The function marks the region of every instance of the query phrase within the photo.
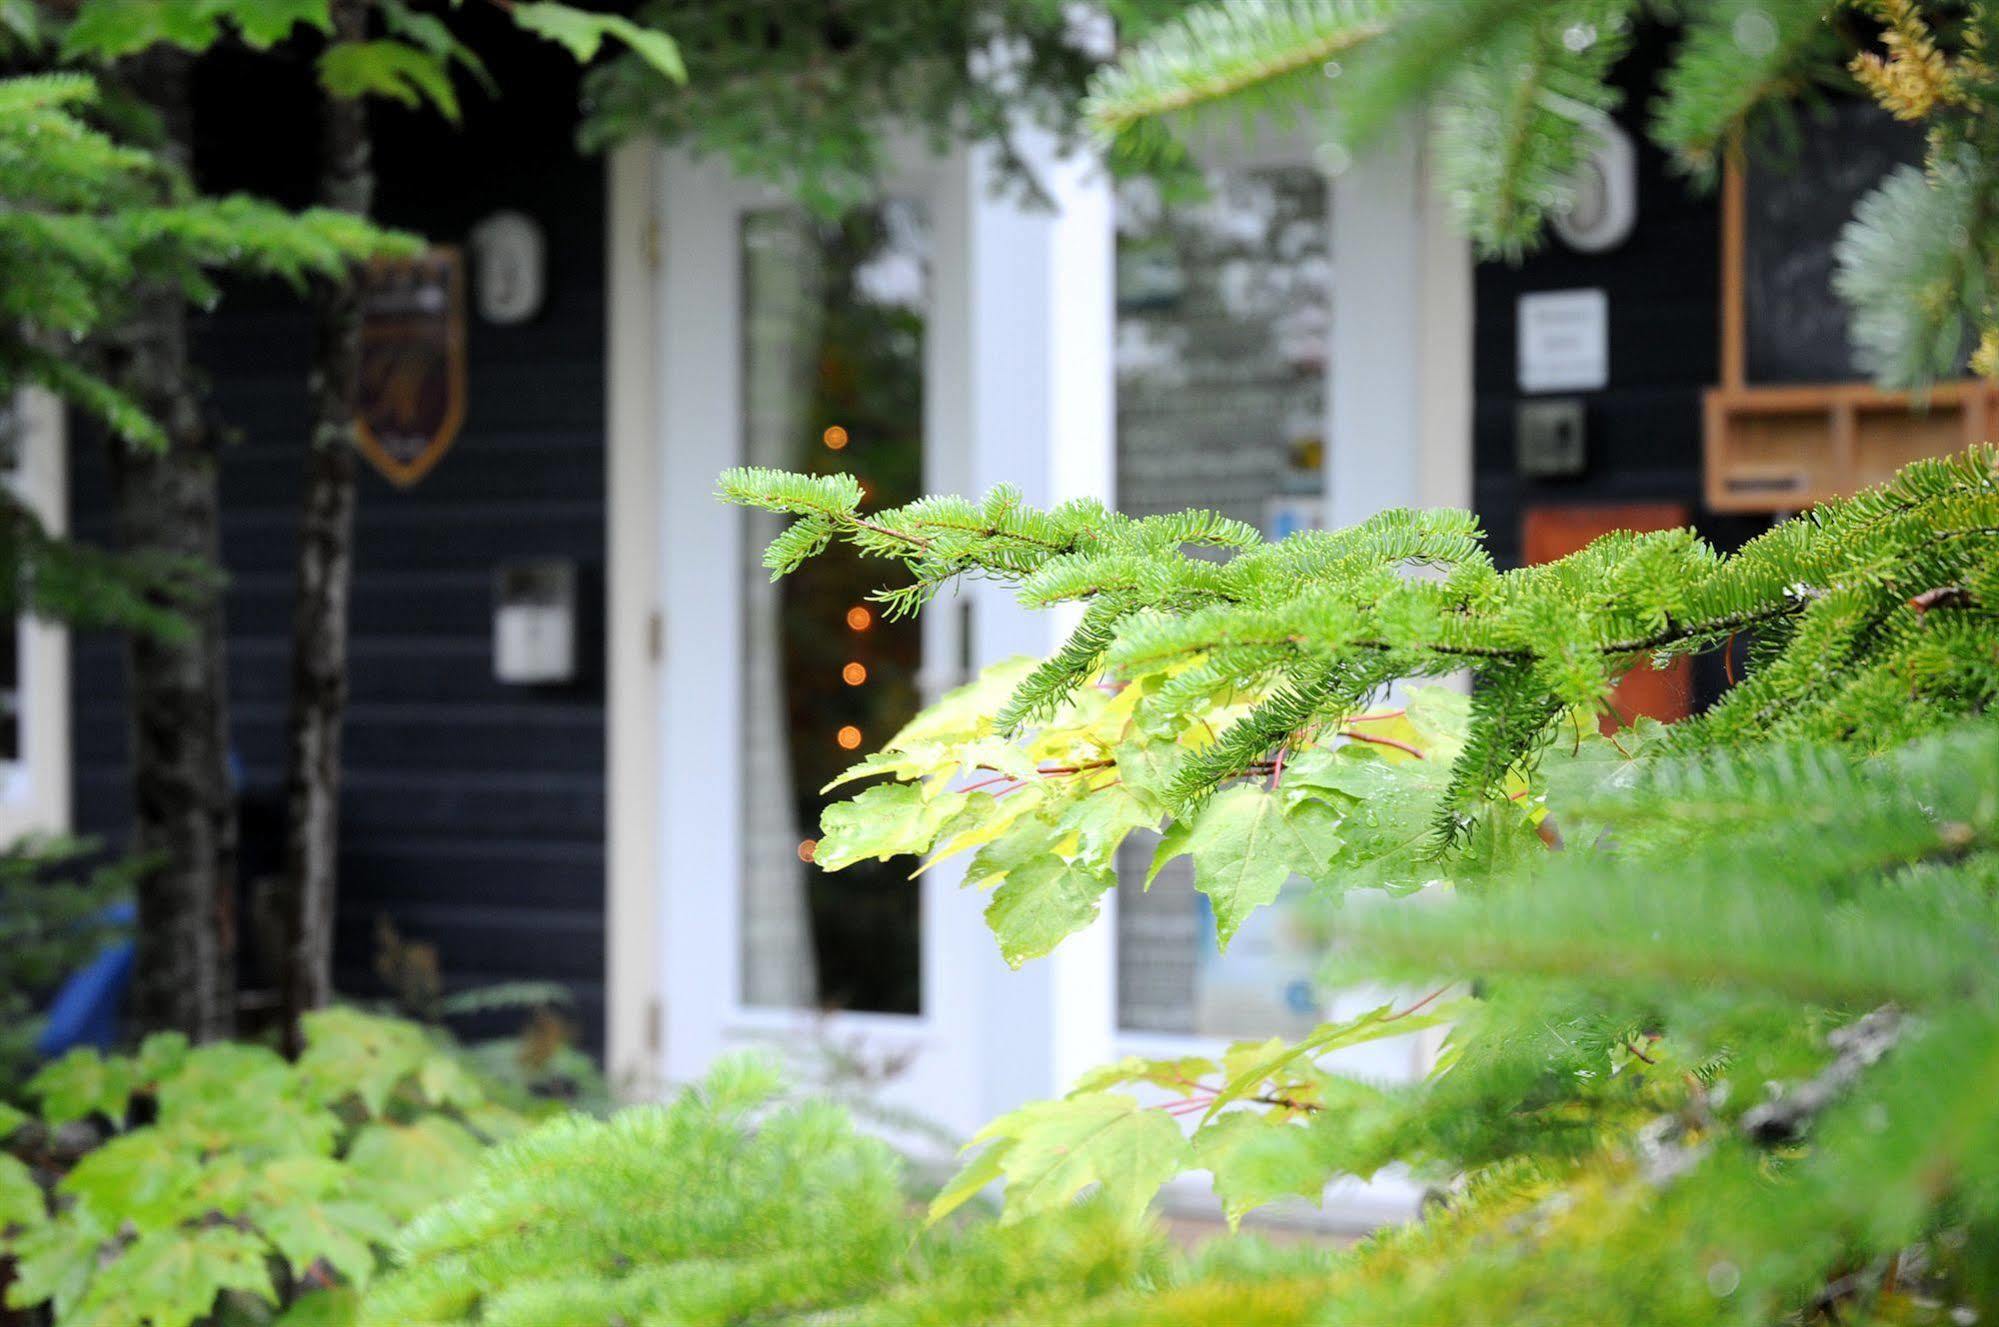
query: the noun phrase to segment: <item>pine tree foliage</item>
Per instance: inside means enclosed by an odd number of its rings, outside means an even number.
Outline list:
[[[1262,542],[1196,514],[1134,522],[1081,504],[1042,514],[1001,495],[873,512],[829,481],[741,471],[723,477],[723,497],[781,510],[910,570],[885,603],[923,603],[959,574],[1002,579],[1028,604],[1083,603],[1078,638],[1047,661],[1011,660],[934,706],[845,777],[870,784],[827,812],[815,860],[830,870],[863,857],[969,855],[966,884],[993,890],[988,920],[1010,962],[1042,954],[1093,919],[1128,833],[1161,831],[1154,864],[1189,854],[1224,941],[1297,876],[1343,905],[1327,978],[1381,983],[1408,995],[1296,1041],[1240,1042],[1218,1057],[1123,1061],[986,1126],[934,1214],[1004,1184],[1009,1219],[1028,1219],[1088,1190],[1128,1214],[1180,1170],[1208,1170],[1231,1218],[1278,1199],[1315,1200],[1330,1180],[1408,1166],[1447,1195],[1439,1215],[1341,1256],[1242,1281],[1183,1276],[1074,1321],[1195,1322],[1229,1304],[1228,1322],[1765,1323],[1804,1311],[1897,1322],[1927,1303],[1970,1314],[1994,1310],[1991,1066],[1999,1025],[1990,979],[1999,822],[1998,450],[1911,465],[1888,485],[1815,509],[1725,556],[1686,531],[1609,535],[1557,563],[1500,573],[1462,514],[1389,512],[1353,529]],[[1598,731],[1612,683],[1634,663],[1726,649],[1747,659],[1733,688],[1696,719]],[[1417,1085],[1377,1085],[1338,1071],[1345,1047],[1448,1024],[1438,1069]],[[1387,684],[1470,669],[1472,695],[1415,687],[1396,710],[1380,708]],[[1224,556],[1192,556],[1180,543],[1206,536]]]
[[[0,1107],[0,1249],[13,1264],[4,1303],[15,1310],[47,1305],[56,1323],[183,1327],[221,1315],[268,1321],[268,1310],[291,1306],[297,1321],[351,1321],[354,1290],[367,1286],[400,1225],[471,1180],[484,1144],[522,1131],[523,1118],[491,1103],[458,1054],[417,1026],[337,1008],[309,1015],[307,1049],[296,1063],[260,1046],[224,1042],[192,1049],[178,1033],[154,1034],[129,1058],[79,1049],[44,1067],[25,1087],[36,1112]]]
[[[123,317],[135,288],[164,282],[197,303],[215,299],[212,270],[223,266],[301,281],[310,274],[336,272],[357,258],[405,243],[336,213],[293,214],[246,196],[197,196],[182,173],[138,144],[118,139],[94,121],[101,103],[96,83],[79,73],[57,73],[0,80],[0,403],[11,403],[24,388],[40,387],[100,419],[135,446],[156,446],[164,440],[158,424],[94,370],[84,349],[90,337]],[[8,491],[0,505],[0,613],[30,612],[83,625],[124,625],[168,633],[178,628],[177,606],[213,587],[207,570],[173,561],[119,557],[52,537],[35,514]]]
[[[1418,104],[1434,109],[1437,174],[1468,232],[1487,255],[1515,256],[1538,243],[1545,220],[1571,203],[1573,173],[1602,115],[1618,101],[1610,80],[1635,24],[1653,13],[1638,0],[1303,0],[1249,5],[1223,2],[1202,5],[1146,37],[1094,82],[1089,112],[1120,158],[1145,167],[1179,164],[1186,136],[1215,118],[1316,107],[1333,158],[1351,159]],[[1999,377],[1999,81],[1991,57],[1999,42],[1999,10],[1939,0],[1680,0],[1655,9],[1677,27],[1676,48],[1649,114],[1652,136],[1696,180],[1711,180],[1730,155],[1781,156],[1792,125],[1827,96],[1869,96],[1891,115],[1926,127],[1925,164],[1896,171],[1862,201],[1837,247],[1837,291],[1853,311],[1852,334],[1863,365],[1887,386],[1920,386],[1971,366]]]
[[[26,40],[53,39],[65,61],[111,62],[163,45],[201,53],[230,36],[259,51],[304,32],[333,33],[328,0],[172,0],[168,3],[142,3],[135,0],[79,0],[60,24],[44,19],[24,30]],[[363,40],[328,43],[318,58],[319,80],[327,92],[339,98],[380,97],[409,107],[428,106],[454,121],[462,111],[453,77],[464,72],[494,90],[482,61],[443,17],[410,0],[370,0],[380,32]],[[610,41],[665,80],[684,83],[686,75],[675,41],[665,31],[637,23],[624,15],[548,0],[486,0],[507,14],[518,28],[566,48],[581,64],[590,61]]]
[[[1120,1220],[1104,1204],[1089,1204],[999,1229],[988,1223],[924,1231],[910,1213],[902,1164],[884,1144],[855,1132],[842,1110],[819,1101],[784,1100],[771,1066],[748,1057],[725,1062],[667,1104],[628,1108],[605,1122],[574,1116],[547,1124],[490,1152],[474,1184],[406,1227],[397,1244],[397,1269],[371,1288],[359,1319],[363,1327],[472,1323],[493,1327],[599,1327],[612,1322],[896,1324],[901,1327],[1007,1321],[1067,1322],[1088,1303],[1167,1272],[1159,1236]]]
[[[157,424],[77,361],[72,347],[120,316],[135,285],[160,282],[180,290],[192,303],[210,303],[217,295],[209,271],[224,266],[300,281],[312,273],[332,273],[371,253],[408,245],[341,214],[313,211],[297,216],[243,195],[209,199],[195,194],[183,174],[141,146],[119,141],[87,120],[100,96],[92,79],[63,72],[0,81],[0,272],[0,395],[38,384],[103,417],[117,431],[140,445],[160,442]]]
[[[1187,8],[1186,0],[1117,0],[1083,9],[1054,0],[959,0],[946,4],[911,4],[901,0],[649,0],[635,11],[641,21],[674,34],[691,76],[677,83],[634,53],[594,71],[586,87],[585,146],[638,138],[680,144],[695,154],[716,156],[744,175],[772,180],[790,197],[829,217],[877,194],[897,143],[915,137],[937,151],[963,140],[988,147],[1002,176],[1032,196],[1039,186],[1024,145],[1039,133],[1072,147],[1084,134],[1077,112],[1088,80],[1113,52],[1112,26],[1126,33],[1146,32]]]

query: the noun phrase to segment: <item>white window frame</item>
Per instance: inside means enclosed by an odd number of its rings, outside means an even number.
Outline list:
[[[20,743],[19,758],[0,762],[0,843],[24,834],[67,834],[71,825],[71,752],[68,631],[60,624],[23,614],[11,626],[17,633]],[[60,400],[42,389],[28,388],[18,392],[12,404],[19,432],[17,468],[5,478],[10,489],[53,535],[61,535],[67,527],[66,417]]]

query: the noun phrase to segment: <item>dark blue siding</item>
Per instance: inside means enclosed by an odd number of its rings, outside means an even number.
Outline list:
[[[397,111],[376,112],[382,218],[460,245],[472,225],[501,206],[528,212],[549,238],[548,303],[531,323],[504,329],[468,317],[469,405],[463,430],[448,457],[416,489],[399,492],[363,466],[352,621],[352,697],[347,726],[338,970],[344,990],[372,991],[373,923],[385,914],[409,937],[436,942],[452,986],[522,978],[557,979],[573,987],[587,1044],[602,1045],[605,827],[602,578],[604,555],[604,166],[571,148],[576,81],[559,52],[471,18],[508,97],[496,102],[468,88],[465,124],[455,129]],[[306,414],[307,320],[290,292],[254,285],[234,290],[199,331],[216,414],[236,436],[223,465],[233,745],[244,768],[246,870],[268,870],[275,862],[287,698],[292,575]],[[235,86],[202,123],[203,171],[214,187],[250,188],[296,203],[310,186],[310,161],[300,161],[309,73],[251,62],[212,71]],[[491,678],[491,582],[497,562],[538,556],[575,559],[584,593],[581,679],[573,687],[503,687]],[[75,657],[77,804],[81,828],[117,838],[129,815],[120,643],[104,636],[80,640]],[[105,465],[96,447],[79,447],[73,461],[73,518],[84,535],[107,534]],[[224,121],[226,107],[268,107],[255,125]]]

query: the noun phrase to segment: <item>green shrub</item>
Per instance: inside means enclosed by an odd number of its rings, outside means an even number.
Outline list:
[[[628,1108],[606,1121],[575,1115],[551,1122],[489,1153],[474,1185],[411,1224],[397,1244],[398,1269],[370,1288],[360,1318],[365,1327],[463,1323],[494,1327],[601,1327],[616,1323],[708,1324],[786,1322],[955,1325],[1020,1314],[1023,1321],[1060,1322],[1098,1298],[1163,1274],[1167,1265],[1159,1237],[1122,1220],[1104,1204],[1089,1204],[1019,1225],[923,1230],[907,1196],[901,1163],[883,1143],[855,1132],[844,1110],[821,1101],[781,1101],[775,1071],[758,1060],[730,1060],[668,1104]]]
[[[230,1042],[191,1049],[178,1034],[155,1034],[133,1056],[108,1058],[80,1049],[45,1067],[27,1086],[37,1114],[0,1106],[0,1130],[10,1150],[0,1154],[0,1250],[15,1263],[4,1301],[13,1309],[47,1305],[58,1323],[182,1327],[222,1310],[244,1322],[264,1320],[264,1310],[297,1304],[299,1314],[328,1312],[369,1282],[401,1223],[471,1182],[484,1144],[523,1128],[522,1118],[493,1104],[456,1057],[415,1026],[336,1007],[307,1016],[307,1049],[295,1064],[262,1047]]]

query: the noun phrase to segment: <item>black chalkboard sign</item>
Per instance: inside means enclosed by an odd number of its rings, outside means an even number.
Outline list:
[[[1846,310],[1833,289],[1833,246],[1859,200],[1897,165],[1920,163],[1923,143],[1918,129],[1893,119],[1871,103],[1851,99],[1799,116],[1800,141],[1751,154],[1745,169],[1743,219],[1743,340],[1745,379],[1751,384],[1851,381],[1868,376],[1854,363],[1848,338]]]

